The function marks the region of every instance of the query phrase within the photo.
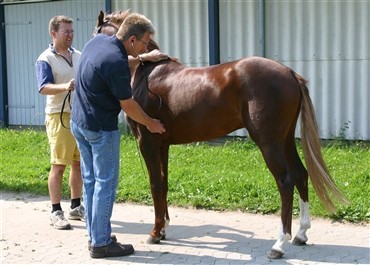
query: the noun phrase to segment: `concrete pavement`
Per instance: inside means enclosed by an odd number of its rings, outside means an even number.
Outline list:
[[[249,214],[238,212],[220,212],[169,207],[171,223],[167,230],[167,239],[156,245],[149,245],[145,243],[154,221],[153,207],[129,204],[115,204],[112,219],[113,231],[120,242],[133,244],[136,252],[131,256],[101,259],[90,259],[87,247],[87,238],[84,221],[70,221],[73,229],[63,231],[54,229],[49,223],[50,202],[48,197],[42,196],[34,196],[22,193],[18,194],[1,191],[1,264],[214,264],[218,265],[225,264],[326,264],[370,264],[369,233],[370,225],[360,225],[346,224],[319,219],[312,219],[312,228],[308,230],[308,241],[306,246],[300,246],[288,245],[284,258],[277,260],[270,260],[265,256],[275,242],[279,223],[279,216]],[[298,220],[293,219],[293,237],[298,229]],[[69,207],[69,201],[62,201],[62,207],[66,212]]]

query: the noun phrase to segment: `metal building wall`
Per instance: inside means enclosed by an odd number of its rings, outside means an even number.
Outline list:
[[[9,111],[9,124],[14,125],[44,125],[44,111],[46,98],[38,93],[34,67],[35,62],[39,54],[52,42],[48,32],[48,25],[49,21],[52,16],[61,14],[69,16],[74,19],[74,24],[75,36],[73,46],[81,51],[85,43],[90,39],[97,17],[99,11],[104,10],[105,4],[105,0],[82,1],[66,0],[64,1],[58,1],[39,3],[17,4],[5,6],[6,51],[7,61],[8,94]]]
[[[220,0],[220,59],[221,63],[239,59],[246,56],[260,55],[259,44],[259,18],[258,1],[238,1]]]
[[[370,82],[369,78],[370,68],[370,19],[370,1],[303,1],[299,0],[283,1],[232,1],[220,0],[220,42],[221,62],[233,60],[252,55],[261,55],[260,43],[261,19],[260,4],[263,4],[265,13],[262,19],[264,23],[264,56],[282,62],[304,76],[309,81],[308,85],[315,109],[320,130],[320,138],[327,138],[344,137],[348,139],[370,139]],[[246,135],[246,130],[238,130],[231,135]],[[296,135],[300,136],[298,124]]]
[[[257,55],[261,55],[259,43],[260,39],[259,32],[259,8],[258,1],[238,1],[220,0],[220,62],[222,63],[239,59],[245,57]],[[246,136],[248,133],[246,129],[240,129],[228,134],[231,136]]]
[[[321,130],[320,134],[322,138],[331,138],[344,135],[347,139],[370,139],[370,84],[369,80],[370,44],[369,40],[370,32],[370,1],[292,1],[284,2],[266,1],[266,56],[279,61],[291,67],[308,79],[311,96],[316,110],[318,122]]]
[[[170,56],[178,58],[182,63],[188,66],[204,66],[209,65],[208,38],[208,1],[158,1],[136,0],[112,0],[112,11],[126,10],[129,9],[133,12],[145,14],[152,22],[156,31],[154,38],[158,43],[162,51],[166,52]]]
[[[220,0],[220,53],[221,63],[252,55],[260,55],[263,46],[265,56],[279,61],[289,66],[309,80],[309,88],[316,112],[322,138],[332,138],[338,136],[343,136],[348,139],[370,139],[370,108],[368,103],[370,99],[369,84],[370,24],[369,20],[370,8],[370,1],[303,1],[299,0],[283,1],[262,0],[234,1]],[[36,87],[33,65],[37,56],[46,46],[50,39],[47,33],[47,24],[50,17],[56,13],[65,13],[75,19],[76,36],[74,46],[81,49],[90,36],[91,24],[95,24],[96,12],[104,7],[104,1],[75,1],[71,0],[39,4],[15,5],[6,6],[7,52],[10,101],[10,124],[43,124],[44,97],[35,93]],[[182,1],[112,0],[112,10],[125,10],[129,8],[134,12],[144,13],[152,20],[157,32],[155,37],[162,50],[189,66],[205,66],[209,64],[208,43],[208,1]],[[261,44],[261,20],[265,25],[263,29],[265,42]],[[246,135],[246,130],[239,130],[233,135]],[[262,3],[266,14],[260,13]],[[16,6],[28,6],[20,10]],[[43,17],[45,12],[51,16]]]

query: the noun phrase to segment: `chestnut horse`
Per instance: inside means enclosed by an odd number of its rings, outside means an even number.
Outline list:
[[[158,243],[166,237],[165,228],[170,222],[167,203],[168,181],[168,162],[170,145],[215,139],[241,128],[246,128],[250,136],[260,149],[267,166],[274,177],[281,197],[281,223],[278,239],[268,254],[268,258],[281,258],[284,253],[284,244],[291,239],[291,230],[294,187],[299,191],[300,226],[292,244],[303,245],[308,240],[306,232],[310,225],[308,197],[308,175],[320,200],[329,211],[335,210],[333,197],[346,204],[346,201],[330,176],[322,156],[314,110],[304,78],[289,68],[275,61],[259,57],[250,57],[209,67],[186,67],[176,61],[169,59],[158,62],[144,62],[136,69],[132,86],[133,96],[146,113],[162,121],[166,129],[165,134],[152,134],[142,125],[128,118],[130,129],[138,140],[141,153],[148,169],[155,214],[155,224],[147,243]],[[114,13],[106,17],[100,13],[95,33],[115,34],[126,13]],[[297,152],[295,141],[295,129],[299,114],[301,122],[301,138],[307,171]],[[147,50],[159,49],[155,42],[151,41]]]

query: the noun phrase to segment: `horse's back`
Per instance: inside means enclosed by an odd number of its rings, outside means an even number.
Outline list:
[[[259,57],[249,57],[235,61],[207,67],[186,67],[179,71],[166,71],[166,77],[161,79],[154,75],[151,83],[154,90],[159,89],[166,91],[164,96],[165,102],[171,114],[166,123],[170,136],[170,143],[180,143],[212,139],[223,136],[237,129],[245,127],[253,134],[263,131],[273,130],[277,127],[283,128],[285,134],[295,121],[299,111],[300,93],[297,81],[292,74],[289,68],[275,61]],[[155,83],[154,79],[161,80]]]

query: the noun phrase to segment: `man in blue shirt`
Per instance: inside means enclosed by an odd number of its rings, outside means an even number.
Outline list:
[[[146,126],[151,133],[162,133],[166,130],[159,120],[150,118],[132,97],[130,83],[131,79],[128,61],[128,55],[135,55],[144,52],[154,30],[151,21],[142,15],[133,13],[126,18],[115,36],[100,34],[90,40],[85,46],[80,59],[75,82],[75,96],[72,107],[71,130],[76,139],[80,152],[82,173],[84,185],[84,199],[86,211],[86,224],[89,237],[90,257],[97,258],[128,255],[134,253],[133,245],[118,243],[116,238],[111,235],[111,224],[110,220],[117,189],[119,173],[119,157],[120,135],[118,128],[118,115],[121,109],[132,119]]]

